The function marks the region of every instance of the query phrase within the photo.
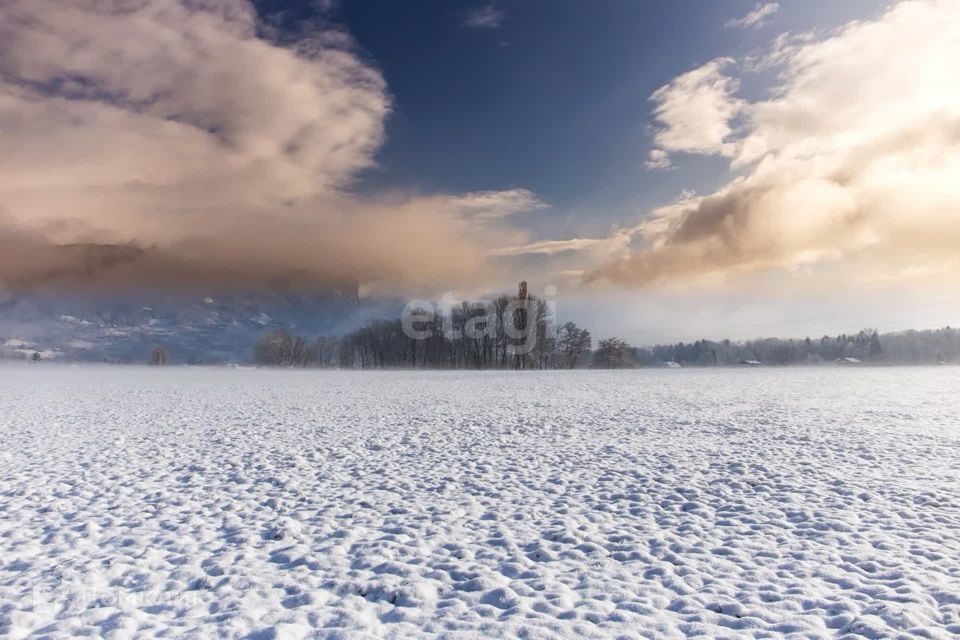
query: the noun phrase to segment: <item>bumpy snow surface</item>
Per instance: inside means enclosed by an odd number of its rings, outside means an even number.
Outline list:
[[[70,368],[41,364],[0,369],[0,635],[141,637],[546,638],[957,638],[960,628],[960,375],[958,369],[834,369],[500,373],[331,373],[211,369]]]

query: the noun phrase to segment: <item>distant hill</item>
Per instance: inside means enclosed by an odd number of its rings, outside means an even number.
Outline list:
[[[0,358],[31,358],[35,352],[42,358],[68,361],[147,362],[154,347],[163,347],[171,362],[193,364],[251,361],[253,346],[258,337],[277,329],[285,329],[309,336],[328,335],[348,331],[400,305],[360,300],[355,288],[323,291],[308,295],[300,294],[199,295],[143,294],[119,297],[82,295],[24,294],[0,294]]]

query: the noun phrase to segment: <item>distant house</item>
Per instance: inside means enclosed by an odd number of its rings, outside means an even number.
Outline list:
[[[862,365],[863,363],[862,361],[856,358],[850,357],[840,357],[835,360],[835,362],[840,365]]]
[[[674,369],[678,369],[682,368],[681,364],[677,362],[673,361],[667,361],[662,364],[666,368]]]
[[[740,360],[738,364],[744,366],[752,366],[750,367],[762,366],[763,364],[762,362],[755,360]]]

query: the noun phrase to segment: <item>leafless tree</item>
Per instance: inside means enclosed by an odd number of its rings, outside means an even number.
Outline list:
[[[355,347],[351,336],[345,336],[338,341],[337,356],[337,363],[342,368],[353,368],[355,365]]]
[[[623,368],[631,365],[630,348],[627,342],[618,338],[614,337],[600,341],[593,360],[593,366],[597,368]]]
[[[512,317],[513,328],[521,335],[525,335],[525,333],[528,329],[529,316],[527,302],[529,297],[527,285],[526,281],[521,281],[519,284],[516,302]],[[524,353],[514,353],[513,362],[513,369],[523,369],[527,363],[527,359]]]
[[[337,365],[339,342],[336,337],[322,336],[315,339],[310,346],[309,355],[309,365],[324,368],[329,368]]]
[[[572,369],[581,364],[589,353],[592,345],[592,338],[589,331],[579,327],[574,322],[567,322],[559,329],[556,344],[560,368]]]
[[[162,366],[166,365],[167,361],[167,354],[166,350],[161,347],[157,346],[152,349],[150,359],[151,364],[157,366]]]
[[[271,333],[259,340],[255,346],[255,359],[258,364],[273,366],[306,367],[310,360],[310,351],[304,338],[299,336],[292,335],[285,331],[280,330]]]

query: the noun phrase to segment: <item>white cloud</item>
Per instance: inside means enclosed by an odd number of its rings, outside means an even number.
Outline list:
[[[669,155],[664,149],[654,148],[650,152],[645,165],[648,169],[654,170],[671,168],[672,164]]]
[[[267,39],[248,0],[5,0],[0,3],[0,173],[0,281],[27,282],[62,273],[92,260],[86,248],[59,250],[57,244],[132,244],[149,250],[126,249],[95,254],[97,265],[124,262],[102,278],[109,283],[124,282],[256,285],[293,274],[307,284],[329,278],[356,278],[391,283],[430,283],[440,276],[460,282],[489,273],[485,248],[518,239],[516,232],[495,229],[496,220],[523,209],[543,206],[532,193],[520,189],[453,196],[350,196],[348,190],[360,170],[374,166],[391,100],[381,74],[353,52],[349,37],[338,31],[319,31],[284,45]]]
[[[203,189],[207,199],[265,202],[301,198],[331,191],[348,183],[358,170],[371,166],[383,138],[383,122],[391,104],[382,77],[347,50],[325,46],[322,39],[300,41],[298,49],[277,46],[255,37],[255,14],[248,3],[238,0],[219,0],[187,4],[172,0],[54,2],[50,0],[11,0],[3,4],[0,26],[0,115],[4,148],[17,148],[19,153],[0,156],[0,169],[7,202],[41,190],[69,192],[94,188],[102,194],[154,191]],[[30,218],[56,215],[60,207],[32,207]],[[106,210],[99,217],[125,215]]]
[[[559,240],[541,240],[502,246],[489,252],[490,256],[511,267],[512,271],[522,273],[524,278],[534,282],[543,282],[575,288],[582,283],[584,274],[594,269],[597,264],[621,259],[625,256],[635,231],[631,229],[614,230],[608,237],[592,238],[574,238]]]
[[[463,215],[471,218],[488,220],[508,217],[513,215],[548,208],[547,204],[543,202],[532,192],[526,189],[511,189],[496,191],[478,191],[450,197],[448,201],[451,209]]]
[[[728,139],[733,132],[731,123],[741,110],[743,102],[734,96],[739,87],[739,81],[722,73],[734,61],[729,58],[718,58],[679,76],[652,94],[651,101],[655,104],[654,115],[657,123],[653,138],[657,148],[649,157],[654,169],[669,166],[668,152],[732,155],[736,147]]]
[[[755,6],[753,10],[741,18],[731,20],[724,25],[729,28],[739,27],[740,28],[756,28],[764,25],[768,17],[778,12],[780,8],[780,4],[772,1],[767,3],[760,3]]]
[[[500,248],[491,251],[491,255],[506,256],[516,256],[534,254],[552,255],[570,251],[581,251],[600,247],[604,247],[611,242],[606,238],[592,238],[582,239],[576,238],[565,240],[545,240],[517,246]]]
[[[960,4],[952,0],[912,0],[899,3],[875,20],[854,22],[825,37],[798,41],[776,52],[781,74],[768,99],[737,106],[743,129],[736,135],[716,124],[731,114],[729,109],[702,109],[719,116],[712,119],[714,135],[691,135],[687,126],[671,126],[669,139],[657,141],[662,148],[732,156],[731,168],[744,172],[710,195],[689,198],[653,213],[653,217],[637,229],[632,254],[600,269],[592,277],[633,284],[719,275],[726,277],[750,271],[800,268],[822,270],[832,285],[841,272],[872,283],[899,278],[904,273],[924,273],[927,280],[955,281],[960,235],[960,85],[956,81],[955,61],[960,60]],[[673,82],[670,87],[690,85],[690,81]]]
[[[504,12],[498,9],[493,5],[487,5],[469,12],[464,19],[463,25],[470,28],[496,28],[500,27],[506,17]]]

